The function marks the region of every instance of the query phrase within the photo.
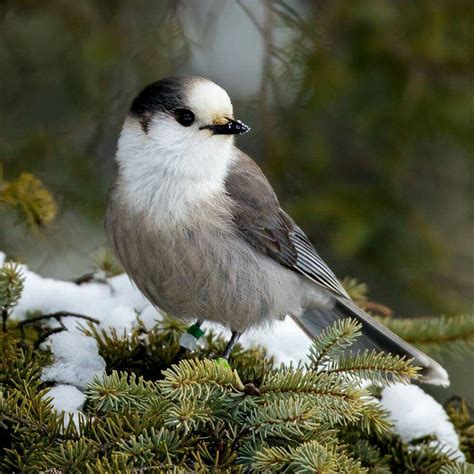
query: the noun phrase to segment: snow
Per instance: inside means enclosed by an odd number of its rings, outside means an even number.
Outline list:
[[[151,329],[155,323],[163,317],[136,288],[125,274],[108,279],[107,284],[99,283],[90,283],[79,285],[72,282],[44,278],[29,270],[27,266],[21,266],[25,278],[24,289],[21,299],[13,312],[12,317],[19,320],[25,319],[30,312],[39,312],[49,314],[61,311],[67,311],[92,317],[100,321],[100,328],[110,332],[115,329],[119,335],[130,332],[133,326],[137,324],[137,313],[147,329]],[[283,321],[275,322],[270,328],[250,331],[242,337],[241,342],[246,348],[256,344],[264,344],[271,355],[275,356],[277,363],[296,363],[305,359],[311,342],[292,319],[288,318]],[[79,324],[84,325],[85,321],[72,317],[61,319],[69,331],[76,331]],[[211,328],[218,332],[229,334],[221,326],[206,324],[205,328]],[[48,323],[54,328],[58,324],[52,320]],[[0,254],[0,258],[4,259],[4,254]]]
[[[47,392],[46,397],[52,397],[52,406],[58,413],[63,411],[68,412],[76,411],[81,409],[87,397],[77,388],[71,385],[60,384],[53,387]]]
[[[131,306],[120,304],[113,308],[110,312],[101,322],[99,327],[110,333],[115,330],[118,336],[127,335],[132,327],[137,321],[137,314],[133,307]]]
[[[80,285],[70,282],[44,278],[29,270],[26,266],[22,266],[22,270],[25,277],[24,290],[19,303],[14,309],[13,317],[17,319],[24,319],[29,311],[37,311],[46,314],[62,311],[67,311],[87,315],[101,320],[108,315],[119,305],[127,305],[141,313],[149,304],[143,295],[135,288],[126,275],[121,275],[109,279],[108,284],[92,283]]]
[[[119,335],[129,332],[137,322],[137,314],[147,329],[151,329],[162,317],[162,313],[151,305],[124,274],[108,279],[106,283],[88,283],[80,285],[70,282],[43,278],[23,265],[22,270],[25,277],[25,288],[19,303],[14,310],[12,318],[25,319],[29,313],[37,311],[45,314],[60,311],[69,311],[93,317],[100,321],[99,328],[109,332],[114,328]],[[72,414],[77,424],[80,414],[80,410],[85,398],[81,391],[94,376],[102,374],[105,369],[105,362],[99,354],[96,340],[86,336],[78,330],[78,323],[85,324],[82,320],[72,317],[61,319],[68,330],[50,336],[47,341],[51,346],[54,358],[53,364],[43,370],[42,380],[57,383],[47,394],[53,397],[53,405],[57,411],[65,411]],[[453,449],[462,460],[462,454],[459,450],[459,440],[442,406],[418,387],[410,385],[395,385],[382,391],[382,405],[387,409],[398,433],[407,442],[433,433],[447,449]],[[291,318],[276,322],[269,328],[250,331],[241,338],[242,344],[247,347],[257,344],[265,346],[270,354],[275,356],[277,363],[296,364],[307,359],[310,340]],[[220,326],[206,323],[203,328],[207,330],[212,329],[226,335],[231,334]],[[6,255],[0,252],[0,265],[4,260]],[[51,326],[56,327],[57,323],[52,319]]]
[[[278,321],[264,331],[255,329],[250,331],[242,336],[241,341],[245,348],[257,345],[261,345],[266,347],[269,355],[273,355],[277,364],[283,363],[297,365],[300,361],[304,362],[308,361],[308,354],[311,344],[311,340],[291,318],[287,317],[282,321]]]
[[[72,385],[77,387],[82,390],[94,376],[99,376],[105,372],[105,362],[98,352],[97,342],[94,338],[86,336],[77,331],[64,331],[59,333],[51,335],[46,342],[50,344],[54,359],[53,364],[43,369],[42,378],[43,381],[53,381],[59,383]]]
[[[430,435],[435,435],[438,441],[443,445],[443,449],[447,452],[451,450],[455,452],[453,457],[460,461],[464,461],[464,456],[459,449],[459,439],[443,407],[434,398],[427,394],[418,386],[412,385],[396,384],[390,387],[386,388],[382,391],[381,405],[390,413],[390,419],[393,421],[395,430],[403,440],[409,442]]]
[[[80,410],[81,410],[86,399],[86,396],[77,388],[71,385],[63,385],[57,385],[53,387],[45,394],[45,398],[52,398],[51,402],[54,410],[59,413],[63,412],[68,416],[65,416],[64,420],[67,425],[70,416],[78,429],[80,426],[80,420],[85,417]]]
[[[151,305],[149,305],[140,313],[139,318],[147,330],[151,330],[156,324],[159,321],[163,318],[163,314],[161,312]]]

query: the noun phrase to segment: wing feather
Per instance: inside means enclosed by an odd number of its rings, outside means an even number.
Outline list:
[[[258,166],[246,155],[241,152],[231,166],[226,181],[226,190],[235,205],[233,211],[234,221],[242,237],[257,249],[285,266],[298,272],[318,284],[341,296],[349,297],[333,273],[318,254],[306,235],[281,208],[277,198],[270,184]]]

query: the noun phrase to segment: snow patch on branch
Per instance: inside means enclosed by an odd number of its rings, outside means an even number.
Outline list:
[[[100,328],[108,331],[115,329],[119,336],[130,332],[137,323],[137,315],[148,330],[163,317],[161,312],[153,307],[124,274],[108,279],[106,283],[87,283],[80,285],[70,282],[43,278],[23,265],[22,270],[25,277],[24,292],[12,315],[17,320],[25,320],[32,311],[47,314],[62,311],[68,311],[92,317],[100,321]],[[78,325],[85,322],[73,317],[61,318],[67,330],[50,336],[45,343],[51,344],[54,360],[52,365],[44,369],[42,380],[59,383],[46,394],[53,397],[53,405],[57,411],[65,411],[73,415],[74,421],[78,423],[84,395],[80,392],[95,375],[101,375],[105,369],[105,362],[99,354],[96,341],[78,331]],[[388,410],[396,431],[406,442],[432,434],[460,460],[465,459],[459,449],[459,439],[442,406],[417,386],[399,384],[383,390],[381,404]],[[277,363],[296,364],[306,360],[311,341],[291,318],[287,318],[263,329],[250,331],[242,337],[241,342],[246,347],[258,344],[267,347],[269,355],[274,355]],[[204,328],[230,334],[219,326],[206,323]],[[50,320],[50,327],[60,327],[56,320]],[[0,251],[0,266],[5,261],[5,254]]]
[[[66,416],[64,420],[66,424],[68,421],[68,416],[71,416],[77,428],[80,428],[80,420],[86,416],[81,411],[87,397],[80,390],[73,386],[61,384],[53,387],[45,394],[45,398],[52,398],[51,403],[54,410],[59,414],[64,412]]]
[[[51,335],[45,342],[50,345],[54,360],[52,365],[44,368],[41,379],[44,381],[51,381],[59,383],[72,385],[80,389],[84,389],[89,382],[96,376],[102,375],[105,371],[105,361],[99,354],[96,340],[92,337],[88,337],[77,331],[72,332],[66,331]]]
[[[396,384],[390,387],[385,388],[382,392],[381,404],[390,414],[390,418],[394,424],[395,431],[404,441],[410,442],[433,434],[441,444],[443,450],[447,453],[453,453],[453,459],[464,461],[464,455],[459,449],[459,439],[443,407],[432,397],[417,386],[411,385]]]

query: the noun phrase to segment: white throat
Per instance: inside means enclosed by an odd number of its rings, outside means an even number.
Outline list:
[[[186,129],[181,128],[178,133],[172,124],[168,130],[162,129],[162,140],[158,137],[152,138],[145,135],[138,121],[133,118],[127,118],[119,138],[116,159],[120,168],[120,185],[129,206],[135,211],[154,218],[159,222],[178,223],[192,215],[195,205],[204,200],[211,200],[225,193],[224,182],[229,165],[235,155],[233,140],[226,137],[194,135],[183,133]]]

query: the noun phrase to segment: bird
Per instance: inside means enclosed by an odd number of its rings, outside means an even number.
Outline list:
[[[420,368],[420,381],[443,386],[449,384],[448,374],[440,364],[396,335],[356,305],[303,231],[282,208],[271,185],[258,165],[234,144],[235,137],[247,133],[250,128],[234,117],[233,105],[226,91],[210,79],[197,76],[170,76],[146,86],[133,100],[119,135],[115,157],[116,168],[107,199],[105,226],[109,244],[131,280],[154,306],[184,321],[197,321],[198,328],[205,320],[230,328],[232,336],[222,356],[227,360],[241,334],[251,328],[270,326],[272,322],[290,315],[310,338],[314,338],[323,330],[341,318],[352,317],[363,325],[360,347],[375,349],[410,359]]]

